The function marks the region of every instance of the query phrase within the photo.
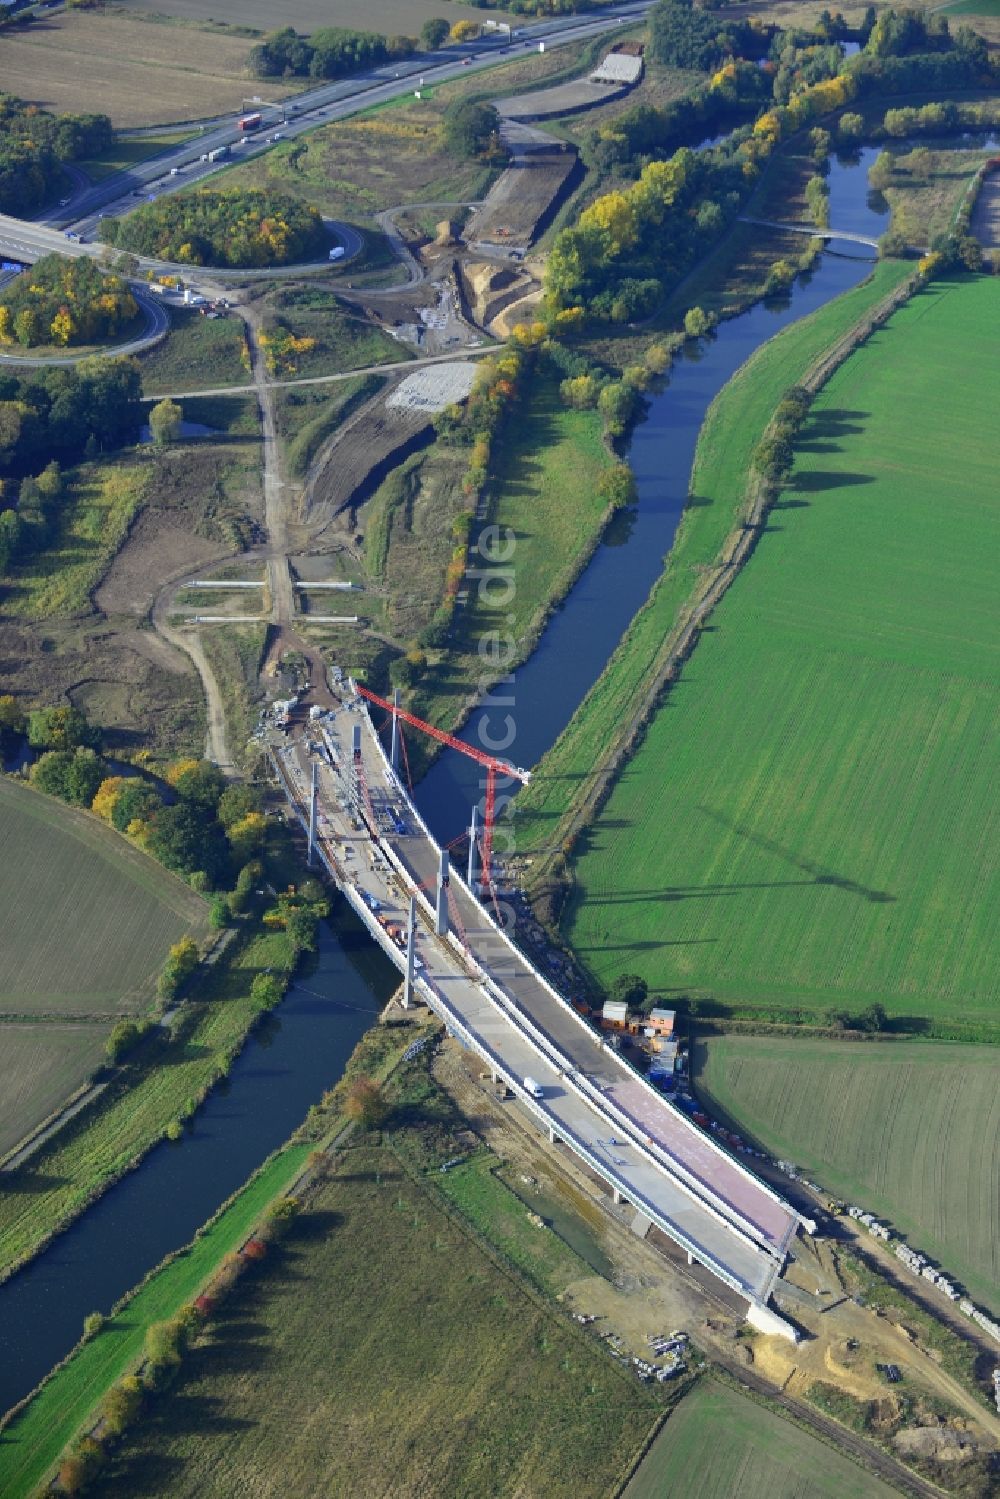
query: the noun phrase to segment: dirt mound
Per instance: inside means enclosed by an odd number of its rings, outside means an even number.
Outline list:
[[[960,1463],[975,1457],[979,1450],[978,1443],[969,1432],[947,1425],[924,1426],[901,1430],[893,1439],[893,1444],[902,1455],[932,1460],[941,1463]]]

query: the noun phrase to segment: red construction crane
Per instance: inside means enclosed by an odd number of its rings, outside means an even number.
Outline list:
[[[398,705],[379,696],[361,684],[355,684],[359,695],[381,707],[399,719],[421,730],[439,742],[471,758],[486,768],[486,791],[481,854],[483,881],[492,891],[491,861],[496,793],[496,777],[500,775],[514,778],[526,784],[530,779],[530,772],[494,757],[423,720]]]

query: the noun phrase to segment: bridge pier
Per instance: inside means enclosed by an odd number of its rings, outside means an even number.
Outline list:
[[[399,751],[399,722],[398,715],[395,711],[392,715],[391,724],[390,765],[394,772],[398,769]],[[401,696],[400,689],[396,688],[393,692],[393,705],[395,709],[399,709]]]
[[[552,1126],[548,1126],[548,1135],[549,1143],[554,1144],[560,1143],[558,1135]]]
[[[469,844],[467,874],[467,884],[474,893],[475,885],[477,860],[476,855],[477,807],[473,803],[469,833]]]
[[[625,1200],[620,1190],[616,1186],[612,1186],[612,1198],[614,1205],[618,1206],[622,1205]]]
[[[449,874],[449,855],[447,849],[441,849],[437,885],[436,917],[435,930],[438,936],[445,936],[449,929],[448,900]]]
[[[311,780],[308,837],[307,868],[311,869],[315,867],[315,846],[317,815],[317,764],[314,759],[311,764]]]
[[[405,980],[402,1005],[405,1010],[411,1008],[413,1003],[413,995],[415,960],[416,895],[411,893],[410,897],[407,935]]]

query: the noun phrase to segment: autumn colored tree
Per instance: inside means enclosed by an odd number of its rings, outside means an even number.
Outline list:
[[[366,1129],[376,1128],[384,1119],[389,1111],[382,1088],[372,1078],[360,1077],[350,1081],[346,1091],[343,1107],[346,1116]]]
[[[149,426],[154,443],[158,446],[166,446],[175,441],[181,434],[183,418],[183,411],[180,405],[166,397],[151,408],[149,416]]]

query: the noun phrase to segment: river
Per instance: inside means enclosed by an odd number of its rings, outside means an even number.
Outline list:
[[[547,625],[535,652],[489,702],[473,713],[459,737],[467,743],[485,747],[502,741],[509,713],[516,733],[503,753],[516,764],[531,767],[537,763],[573,715],[660,574],[685,504],[698,434],[709,403],[756,348],[780,330],[860,282],[869,273],[872,251],[845,241],[844,254],[824,252],[809,275],[798,280],[787,298],[761,304],[720,325],[711,338],[686,347],[663,389],[649,398],[647,416],[635,429],[628,454],[637,482],[639,501],[633,512],[615,518],[584,572]],[[415,789],[420,810],[438,840],[449,844],[469,823],[471,804],[483,796],[482,769],[457,751],[445,751]],[[867,191],[867,171],[878,150],[866,147],[851,160],[832,160],[829,174],[831,226],[877,238],[887,227],[888,211],[880,197]],[[517,549],[510,558],[516,588]]]
[[[398,982],[395,971],[340,901],[334,920],[323,928],[318,959],[239,1056],[225,1085],[213,1091],[178,1145],[162,1144],[24,1270],[0,1287],[0,1411],[20,1400],[75,1343],[88,1312],[105,1311],[169,1252],[179,1247],[299,1124],[310,1106],[337,1080],[350,1053]],[[656,580],[685,502],[696,440],[707,406],[734,372],[772,334],[858,283],[867,273],[869,261],[825,253],[780,303],[759,306],[721,325],[715,336],[692,347],[676,364],[664,389],[650,398],[647,415],[633,435],[629,455],[637,477],[639,501],[632,514],[616,518],[579,580],[546,628],[537,649],[506,690],[514,706],[475,713],[461,737],[477,743],[492,712],[513,713],[518,734],[508,753],[520,764],[536,764],[569,720]],[[477,767],[454,751],[440,757],[418,788],[417,802],[436,835],[448,842],[461,830],[480,791]],[[876,152],[866,148],[853,163],[831,164],[831,224],[877,236],[885,229],[886,212],[867,192],[867,169]]]
[[[0,1286],[0,1410],[5,1410],[30,1391],[80,1336],[85,1316],[96,1309],[105,1312],[170,1251],[184,1245],[221,1204],[302,1121],[308,1109],[339,1077],[352,1051],[398,984],[398,974],[343,901],[338,900],[334,919],[322,925],[318,956],[248,1042],[224,1083],[214,1090],[188,1126],[181,1142],[156,1145],[141,1165],[108,1191],[65,1233],[23,1270]],[[22,1178],[30,1185],[30,1166]]]

